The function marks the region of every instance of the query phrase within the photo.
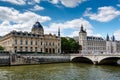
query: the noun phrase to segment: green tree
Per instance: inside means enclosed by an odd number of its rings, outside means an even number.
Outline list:
[[[79,43],[78,43],[72,38],[68,38],[68,39],[64,37],[62,37],[61,40],[61,47],[62,53],[79,53],[80,46]]]
[[[3,51],[4,49],[5,48],[0,45],[0,51]]]
[[[61,39],[61,47],[62,53],[68,53],[68,51],[70,48],[70,44],[69,44],[67,39],[63,37]]]

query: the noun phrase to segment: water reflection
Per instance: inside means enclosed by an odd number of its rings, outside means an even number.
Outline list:
[[[118,66],[97,66],[88,64],[72,63],[63,63],[59,64],[44,64],[38,65],[22,66],[5,67],[0,67],[0,80],[119,80],[120,78],[120,67]]]

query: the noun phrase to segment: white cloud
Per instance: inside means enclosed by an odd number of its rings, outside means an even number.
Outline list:
[[[93,34],[91,32],[89,33],[90,30],[92,29],[92,25],[86,20],[82,18],[74,19],[73,20],[65,21],[64,23],[52,23],[52,24],[50,24],[50,27],[45,27],[45,32],[47,32],[47,33],[53,33],[53,34],[56,34],[58,30],[58,27],[60,27],[62,35],[63,34],[62,36],[70,36],[70,37],[73,37],[73,36],[78,36],[78,33],[77,32],[79,32],[82,23],[84,25],[84,27],[88,31],[88,34]],[[64,30],[68,30],[69,31],[69,29],[72,29],[74,31],[70,34],[69,35],[65,35],[66,32],[64,32]],[[75,31],[75,32],[74,32]]]
[[[81,24],[83,24],[86,29],[87,27],[87,29],[92,27],[90,23],[86,20],[82,18],[78,18],[80,19],[74,19],[70,21],[67,21],[63,23],[52,23],[51,26],[56,26],[57,25],[61,27],[62,29],[73,28],[71,29],[76,28],[76,29],[80,28]]]
[[[79,31],[73,31],[70,35],[66,35],[66,36],[71,37],[75,37],[79,35]]]
[[[29,4],[40,3],[40,0],[2,0],[0,1],[8,2],[13,4],[22,5]]]
[[[120,7],[120,4],[117,4],[118,7]]]
[[[10,31],[15,30],[30,31],[30,30],[32,26],[35,22],[36,21],[35,18],[41,22],[45,22],[51,20],[51,18],[47,16],[41,16],[32,12],[29,11],[21,13],[15,9],[13,8],[4,7],[0,7],[0,21],[2,21],[2,23],[0,25],[0,33],[1,31],[0,35],[4,35],[4,34],[9,32]]]
[[[36,5],[31,9],[30,10],[36,11],[40,10],[44,10],[44,8],[38,5]]]
[[[2,0],[0,1],[8,2],[13,4],[22,5],[26,4],[26,0]]]
[[[58,4],[59,0],[49,0],[47,1],[53,4]]]
[[[73,8],[77,6],[83,2],[87,0],[49,0],[47,1],[53,4],[59,4],[60,3],[66,7]]]
[[[26,0],[27,4],[32,5],[36,4],[37,2],[37,4],[40,3],[41,0]]]
[[[40,3],[40,0],[32,0],[35,1],[33,2]]]
[[[86,29],[88,37],[89,36],[94,36],[101,37],[103,36],[97,33],[94,33],[93,30],[93,28],[89,21],[88,21],[83,18],[77,18],[79,19],[75,19],[67,21],[66,21],[63,23],[51,23],[48,28],[47,26],[44,27],[45,33],[49,34],[47,33],[57,34],[58,30],[58,27],[60,27],[61,32],[61,36],[67,36],[71,37],[78,36],[79,35],[80,27],[81,29],[81,24],[83,24],[84,29]],[[69,33],[70,31],[70,34],[65,34],[68,33]],[[69,32],[66,32],[67,31]]]
[[[28,11],[23,13],[21,13],[13,8],[4,7],[0,7],[0,20],[5,21],[3,20],[13,21],[15,23],[19,23],[26,22],[30,20],[31,20],[31,19],[36,17],[38,19],[42,22],[44,22],[50,20],[51,20],[51,18],[47,16],[41,16],[32,12]]]
[[[114,32],[114,33],[116,40],[120,40],[120,29]]]
[[[37,3],[37,4],[41,2],[42,1],[47,1],[53,4],[61,4],[66,7],[73,8],[86,1],[88,0],[2,0],[0,1],[8,2],[14,4],[21,5],[30,4],[28,5],[33,5]]]
[[[87,0],[61,0],[61,2],[64,6],[68,7],[73,8],[77,6],[83,2]]]
[[[120,15],[120,11],[116,10],[114,7],[108,6],[103,6],[105,7],[100,7],[98,8],[98,12],[96,13],[91,13],[90,10],[92,9],[87,9],[84,15],[84,16],[88,16],[91,20],[94,20],[102,22],[106,22],[110,21]]]

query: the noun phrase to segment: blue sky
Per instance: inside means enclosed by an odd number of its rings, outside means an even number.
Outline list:
[[[69,37],[77,36],[80,29],[81,24],[83,24],[84,28],[86,29],[89,36],[101,36],[105,38],[108,33],[110,36],[115,35],[116,39],[120,40],[120,0],[0,0],[0,36],[4,35],[13,30],[17,30],[18,31],[23,30],[21,31],[26,31],[30,32],[33,25],[37,20],[43,25],[44,29],[46,34],[50,33],[55,34],[57,35],[58,27],[60,27],[62,36],[71,36]]]

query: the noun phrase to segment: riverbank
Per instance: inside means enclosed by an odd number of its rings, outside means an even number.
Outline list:
[[[70,54],[11,54],[13,55],[5,54],[0,54],[0,66],[16,66],[25,65],[29,65],[44,64],[59,63],[65,63],[76,62],[89,63],[93,64],[93,62],[87,58],[81,56],[77,57],[76,55],[71,55],[75,58],[72,58]],[[109,65],[120,65],[119,63],[119,59],[118,62],[118,64],[116,60],[119,58],[112,58],[114,59],[113,62],[115,62],[111,64],[108,60],[104,61],[103,63],[107,62]],[[95,64],[98,65],[102,65],[100,64]],[[93,57],[95,56],[93,55],[92,55]],[[98,63],[97,60],[96,63]],[[112,61],[111,59],[110,61]]]
[[[4,66],[8,65],[6,66],[15,66],[26,65],[41,64],[56,63],[63,63],[70,62],[70,55],[62,54],[15,54],[11,55],[5,54],[7,55],[3,54],[5,55],[0,54],[0,65],[2,66],[6,65]]]

